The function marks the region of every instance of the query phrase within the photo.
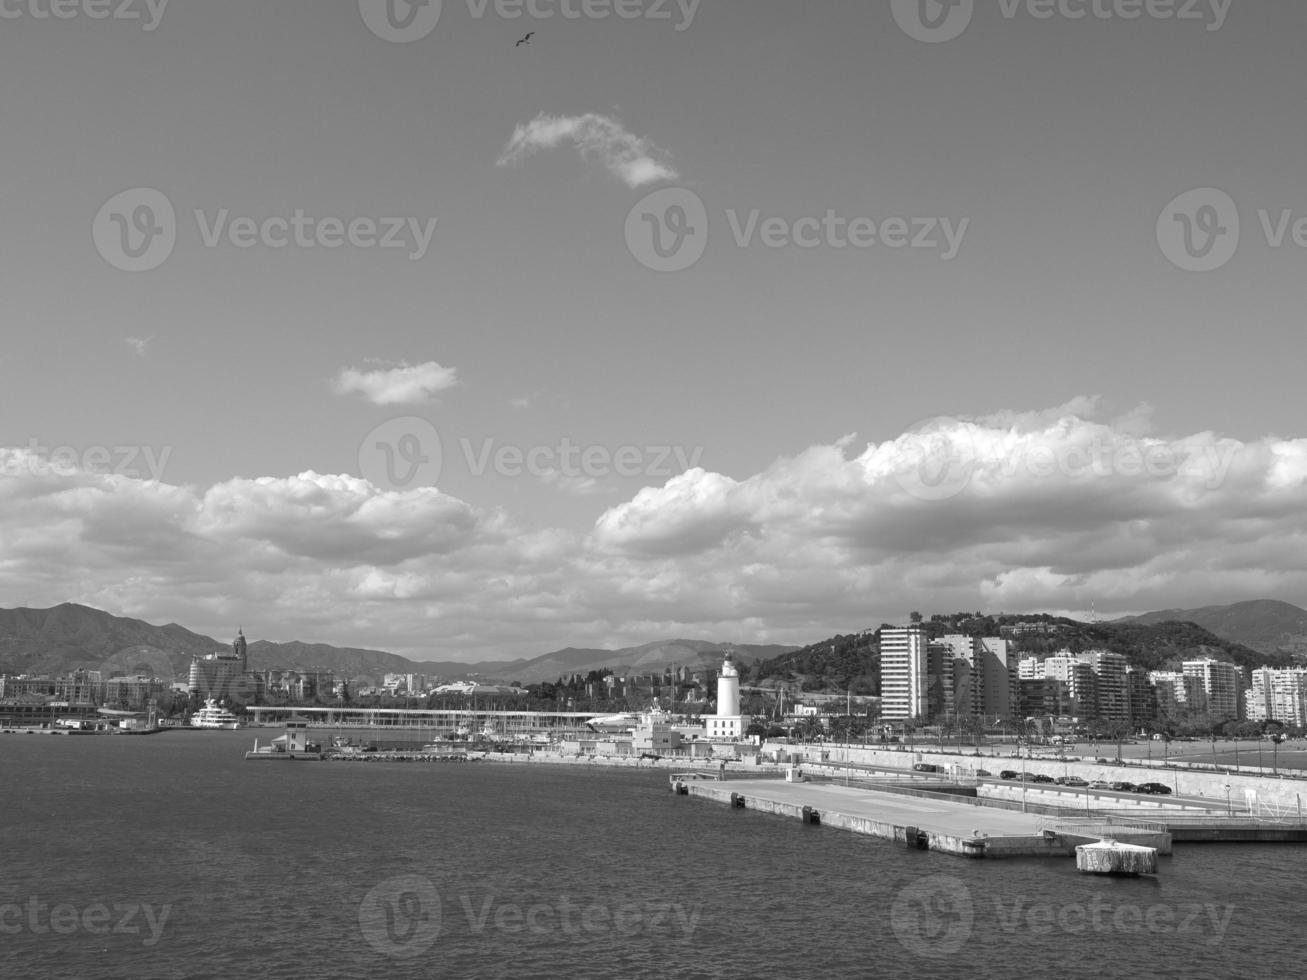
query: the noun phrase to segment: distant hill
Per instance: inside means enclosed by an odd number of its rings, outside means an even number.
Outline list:
[[[185,679],[193,656],[230,650],[230,643],[189,631],[173,622],[161,627],[71,602],[46,609],[0,609],[0,673],[60,673],[77,669],[101,670],[112,674],[142,674]],[[567,648],[531,658],[477,663],[447,662],[415,662],[396,654],[371,649],[341,648],[322,643],[249,641],[248,656],[251,669],[296,668],[329,670],[344,678],[368,678],[379,684],[384,673],[422,673],[447,679],[473,678],[486,683],[517,681],[531,683],[608,668],[619,674],[657,672],[673,664],[693,669],[718,665],[728,648],[742,664],[777,655],[792,647],[737,645],[691,640],[660,641],[616,650]]]
[[[45,609],[0,609],[0,673],[56,673],[82,668],[126,674],[143,673],[175,677],[186,673],[193,654],[209,654],[226,645],[172,623],[161,627],[73,603],[66,603]]]
[[[1209,657],[1252,669],[1265,665],[1286,666],[1292,662],[1288,653],[1264,653],[1222,637],[1192,622],[1163,620],[1156,623],[1121,621],[1106,623],[1086,623],[1067,618],[1027,614],[988,615],[969,613],[937,614],[921,622],[932,638],[954,632],[974,636],[997,635],[1001,627],[1021,622],[1044,622],[1049,630],[1047,635],[1028,635],[1013,642],[1018,655],[1043,657],[1065,649],[1077,653],[1099,648],[1123,654],[1130,664],[1145,670],[1178,669],[1181,661]],[[757,664],[745,677],[746,684],[765,686],[797,684],[802,690],[879,694],[879,631],[848,635],[837,635]]]
[[[1307,659],[1307,610],[1287,602],[1265,599],[1189,609],[1169,609],[1121,619],[1114,622],[1148,625],[1169,621],[1192,622],[1218,636],[1266,655],[1290,655],[1300,660]]]
[[[695,670],[719,666],[727,651],[731,651],[733,659],[744,665],[778,655],[795,648],[787,646],[718,643],[709,641],[677,639],[669,641],[658,641],[617,650],[567,648],[533,658],[506,663],[477,665],[483,672],[489,673],[491,668],[498,673],[498,679],[506,681],[520,681],[525,684],[555,680],[565,675],[608,669],[619,675],[635,673],[657,673],[673,665]]]

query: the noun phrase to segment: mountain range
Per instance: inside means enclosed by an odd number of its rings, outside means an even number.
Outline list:
[[[473,679],[488,683],[534,683],[608,668],[619,674],[659,672],[673,664],[695,670],[716,666],[728,650],[743,665],[767,661],[808,648],[780,645],[729,644],[700,640],[672,639],[612,650],[568,647],[530,658],[472,663],[451,661],[417,662],[382,650],[338,647],[323,643],[250,641],[247,648],[252,669],[323,669],[359,682],[380,683],[384,673],[421,673],[446,680]],[[158,626],[71,602],[44,609],[0,609],[0,673],[59,673],[76,669],[101,670],[106,676],[140,674],[185,679],[192,657],[230,649],[230,643],[197,633],[175,623]],[[1098,624],[1075,624],[1092,640],[1113,639],[1137,651],[1135,659],[1152,660],[1161,654],[1201,648],[1204,637],[1176,634],[1180,624],[1190,623],[1231,646],[1223,652],[1243,666],[1255,666],[1258,653],[1276,663],[1307,660],[1307,610],[1278,600],[1253,600],[1221,606],[1163,610]],[[861,655],[850,646],[840,672],[854,676],[867,670],[856,663]],[[1164,638],[1153,629],[1164,623],[1174,624]]]
[[[657,672],[673,664],[695,670],[718,665],[727,651],[744,664],[773,657],[796,648],[782,645],[723,644],[707,641],[675,639],[613,650],[566,648],[531,658],[475,663],[445,661],[417,662],[380,650],[335,647],[324,643],[249,641],[247,651],[251,669],[262,670],[278,668],[327,670],[356,681],[380,683],[384,673],[421,673],[446,680],[468,679],[529,684],[607,668],[619,674]],[[184,680],[193,656],[230,651],[230,643],[195,633],[173,622],[161,627],[71,602],[44,609],[0,609],[0,673],[56,674],[78,669],[101,670],[106,676],[144,674]]]
[[[1307,659],[1307,611],[1293,604],[1277,600],[1263,599],[1189,609],[1169,609],[1121,619],[1113,622],[1152,625],[1167,621],[1191,622],[1222,638],[1236,642],[1265,655],[1287,654],[1299,660]]]

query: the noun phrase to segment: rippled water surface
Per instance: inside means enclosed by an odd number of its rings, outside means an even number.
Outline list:
[[[1107,879],[1079,875],[1070,859],[986,862],[902,849],[881,841],[669,794],[665,772],[490,764],[245,763],[246,732],[176,732],[147,737],[0,736],[0,978],[97,977],[784,977],[1241,976],[1301,976],[1304,845],[1181,845],[1155,878]]]

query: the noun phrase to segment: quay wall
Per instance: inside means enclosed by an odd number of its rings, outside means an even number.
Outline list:
[[[984,768],[995,776],[1002,770],[1012,769],[1052,776],[1075,775],[1090,781],[1160,782],[1170,786],[1175,793],[1208,797],[1225,804],[1227,784],[1235,811],[1244,807],[1247,791],[1255,792],[1259,802],[1296,810],[1300,807],[1307,815],[1307,781],[1289,778],[1149,765],[1143,759],[1131,764],[1100,763],[1081,757],[1054,758],[1042,757],[1023,759],[1002,755],[981,755],[925,749],[878,749],[856,746],[767,743],[763,746],[763,758],[778,754],[800,761],[835,765],[844,762],[909,770],[917,762],[962,767],[964,771]]]

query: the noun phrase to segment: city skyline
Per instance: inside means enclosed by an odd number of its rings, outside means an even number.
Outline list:
[[[1019,2],[951,8],[944,28],[911,21],[912,4],[800,6],[769,0],[748,3],[372,2],[237,3],[137,3],[99,19],[85,2],[63,18],[21,4],[0,28],[9,191],[0,195],[6,347],[0,353],[0,588],[11,607],[75,602],[214,635],[258,621],[260,636],[385,649],[418,660],[516,658],[568,646],[619,647],[678,636],[785,645],[898,620],[914,607],[1115,616],[1268,597],[1303,605],[1307,437],[1296,359],[1306,207],[1294,166],[1307,147],[1297,115],[1307,84],[1295,67],[1307,11],[1283,3],[1210,3],[1133,17],[1107,1],[1083,18]]]

